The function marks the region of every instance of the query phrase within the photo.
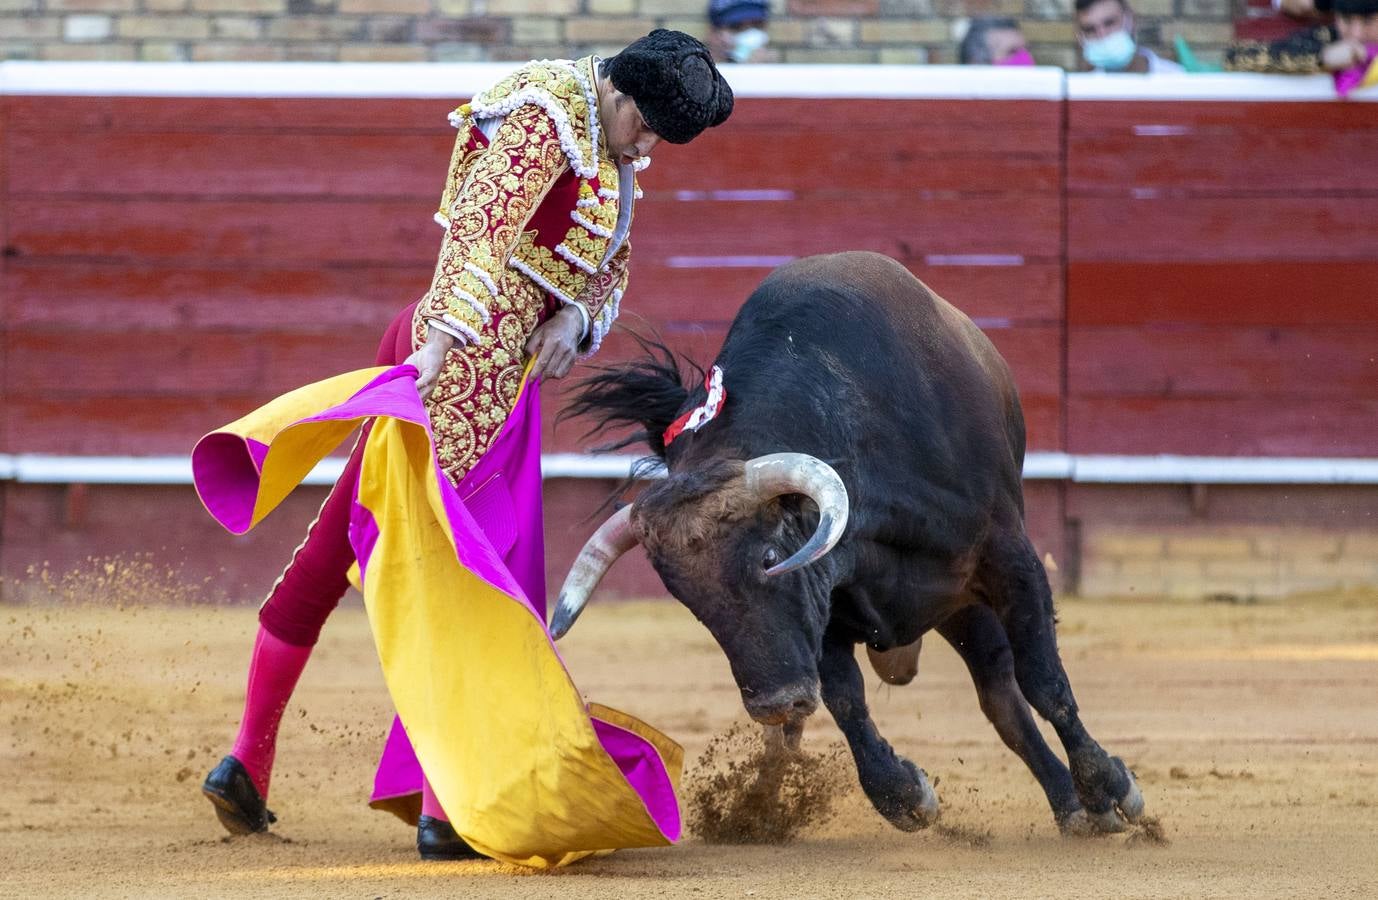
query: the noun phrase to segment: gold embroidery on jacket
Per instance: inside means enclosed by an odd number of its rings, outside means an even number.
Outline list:
[[[568,217],[575,212],[611,236],[618,218],[617,166],[603,157],[596,141],[597,123],[585,89],[593,77],[592,57],[573,63],[538,63],[523,68],[451,115],[459,131],[437,217],[447,226],[431,287],[418,305],[413,321],[413,348],[425,342],[429,319],[438,319],[470,339],[450,354],[428,404],[440,466],[453,483],[459,483],[496,438],[514,405],[523,371],[525,343],[541,319],[548,292],[565,302],[581,302],[591,315],[591,355],[610,326],[626,281],[627,241],[604,269],[598,272],[610,241]],[[537,244],[527,225],[557,179],[572,166],[586,168],[585,183],[597,171],[600,191],[579,190],[579,199],[596,198],[598,202],[560,213],[570,225],[563,244],[586,268]],[[502,115],[504,119],[486,148],[472,136],[475,116]]]

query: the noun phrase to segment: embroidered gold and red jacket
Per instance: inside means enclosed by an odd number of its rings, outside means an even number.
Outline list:
[[[436,220],[446,229],[431,287],[418,304],[413,324],[413,347],[420,346],[432,321],[468,341],[451,353],[429,405],[441,465],[456,484],[489,447],[514,405],[523,367],[523,348],[532,331],[562,304],[580,304],[591,324],[583,356],[594,354],[616,317],[626,284],[630,245],[626,240],[636,189],[634,170],[645,166],[618,166],[601,151],[593,56],[574,61],[541,61],[528,64],[450,114],[458,133]]]

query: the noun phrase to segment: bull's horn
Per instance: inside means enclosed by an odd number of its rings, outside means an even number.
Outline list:
[[[582,611],[599,582],[619,557],[637,545],[638,541],[631,527],[631,507],[627,506],[615,513],[591,536],[572,565],[561,590],[551,622],[550,631],[553,638],[558,639],[566,634]]]
[[[815,457],[800,453],[777,453],[754,458],[745,464],[746,487],[764,501],[786,494],[797,493],[810,497],[818,507],[820,516],[818,528],[808,542],[790,558],[767,570],[767,576],[776,576],[797,570],[822,558],[838,543],[845,529],[849,514],[849,500],[845,486],[833,468]]]

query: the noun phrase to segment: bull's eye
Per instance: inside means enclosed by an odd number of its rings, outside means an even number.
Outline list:
[[[765,551],[763,558],[763,567],[767,569],[771,568],[780,562],[778,551],[773,547],[768,547]]]

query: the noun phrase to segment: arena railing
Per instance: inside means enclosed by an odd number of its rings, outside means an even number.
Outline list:
[[[1067,481],[1086,484],[1249,484],[1338,485],[1378,484],[1378,459],[1340,458],[1225,457],[1094,455],[1036,452],[1025,457],[1024,477],[1029,480]],[[40,454],[0,455],[0,481],[34,484],[108,484],[179,485],[192,483],[190,460],[179,456],[121,457],[68,456]],[[542,455],[542,477],[620,480],[630,476],[637,458],[629,455],[558,453]],[[323,460],[302,482],[308,484],[332,484],[344,466],[341,458]],[[650,472],[646,478],[663,477],[663,472]]]

